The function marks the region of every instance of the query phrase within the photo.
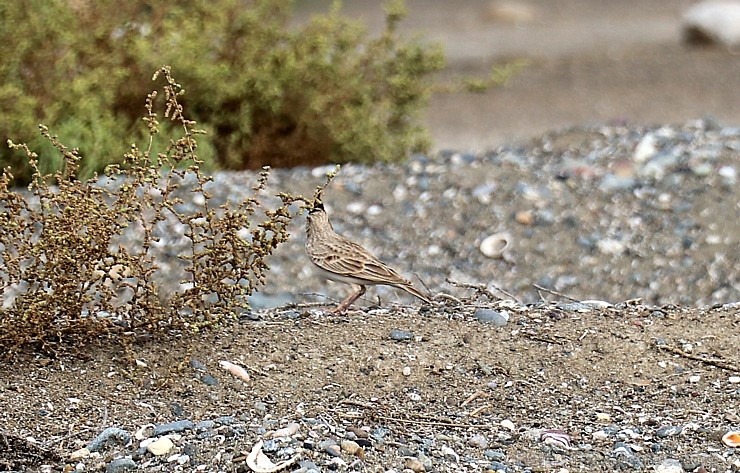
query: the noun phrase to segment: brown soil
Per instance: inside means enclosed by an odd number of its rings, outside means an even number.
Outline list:
[[[60,469],[66,457],[111,424],[132,431],[149,423],[164,423],[183,418],[196,422],[226,415],[242,416],[252,428],[274,418],[279,428],[294,420],[302,424],[303,437],[311,427],[305,419],[319,418],[340,427],[334,438],[349,426],[389,429],[395,444],[413,446],[412,435],[442,439],[460,454],[484,461],[481,449],[467,447],[464,442],[476,434],[486,437],[492,449],[505,453],[508,466],[518,463],[540,471],[557,471],[556,465],[579,471],[610,471],[620,464],[612,455],[614,440],[596,440],[592,433],[608,426],[642,429],[630,442],[646,449],[638,454],[646,466],[671,457],[715,471],[725,471],[715,452],[724,450],[719,437],[738,421],[738,386],[728,382],[729,376],[738,374],[737,345],[730,335],[740,330],[738,307],[710,310],[645,307],[629,303],[617,308],[581,312],[564,310],[551,306],[511,313],[510,322],[502,329],[473,320],[473,306],[440,306],[431,311],[402,308],[351,312],[344,316],[328,316],[303,309],[275,310],[262,314],[262,320],[239,323],[212,334],[133,346],[128,354],[114,348],[79,347],[80,358],[24,357],[18,362],[0,367],[3,432],[11,445],[0,443],[0,466],[16,469],[30,464],[29,472],[49,463]],[[251,431],[222,443],[204,440],[198,444],[198,462],[219,466],[212,471],[233,471],[244,467],[243,456],[260,437]],[[404,460],[395,447],[387,444],[365,450],[365,466],[372,471],[403,467]],[[571,449],[555,454],[530,434],[538,429],[561,429],[571,436]],[[218,368],[220,359],[238,363],[250,370],[251,381],[244,383]],[[221,383],[212,387],[198,381],[189,363],[194,359],[202,362]],[[28,437],[59,455],[40,459],[38,451],[16,445]],[[677,436],[659,440],[654,434],[661,426],[692,426]],[[393,341],[389,335],[394,328],[415,333],[412,341]],[[454,471],[453,463],[435,458],[435,471]],[[326,453],[306,451],[301,456],[320,464]],[[505,418],[514,422],[513,433],[500,425]],[[659,441],[662,450],[654,455],[649,447]],[[256,406],[261,402],[268,406],[262,412]]]

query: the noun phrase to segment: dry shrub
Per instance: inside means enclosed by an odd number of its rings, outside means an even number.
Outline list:
[[[133,144],[120,166],[109,166],[102,177],[78,180],[80,153],[65,146],[42,125],[41,133],[62,156],[63,168],[52,175],[40,172],[37,155],[26,144],[8,144],[24,153],[34,171],[28,194],[14,189],[10,167],[0,175],[0,278],[3,288],[0,312],[0,349],[5,353],[28,344],[47,351],[95,339],[104,334],[162,333],[171,329],[200,329],[249,309],[246,297],[264,283],[268,266],[264,258],[289,237],[287,226],[302,206],[293,205],[304,198],[281,193],[278,206],[266,209],[259,198],[270,175],[265,168],[253,188],[255,194],[241,202],[212,205],[206,187],[213,179],[201,170],[202,161],[198,158],[196,137],[203,133],[184,115],[180,100],[183,90],[170,75],[169,67],[163,67],[153,78],[163,80],[164,101],[155,90],[146,98],[146,120],[150,141],[145,150]],[[180,289],[168,294],[158,282],[159,256],[163,233],[180,227],[188,251],[176,255],[186,276]],[[182,136],[171,140],[160,134],[160,115],[168,122],[183,130]],[[182,210],[182,193],[197,193],[200,207],[196,212]],[[166,151],[152,155],[155,142],[166,139]]]

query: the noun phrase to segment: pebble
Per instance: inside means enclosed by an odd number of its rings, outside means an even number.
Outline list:
[[[615,458],[634,469],[639,470],[643,469],[643,464],[634,452],[632,448],[626,444],[622,442],[617,442],[614,446],[613,450],[613,454]]]
[[[97,452],[107,444],[118,443],[122,445],[128,444],[131,440],[131,434],[128,432],[122,429],[114,427],[109,427],[104,430],[93,440],[85,447],[91,452]]]
[[[656,436],[660,438],[664,438],[676,435],[682,432],[683,428],[680,426],[665,426],[660,428],[656,432]]]
[[[69,459],[72,460],[78,460],[87,457],[91,454],[90,450],[86,448],[82,448],[73,452],[69,455]]]
[[[153,431],[152,436],[156,437],[164,435],[171,433],[176,433],[194,429],[194,425],[192,421],[188,420],[182,420],[169,423],[156,425]]]
[[[165,436],[157,440],[146,445],[146,450],[156,456],[161,456],[166,454],[170,452],[174,448],[174,444],[170,438]]]
[[[414,339],[414,334],[413,332],[396,329],[392,329],[390,333],[390,339],[397,341],[405,341]]]
[[[501,327],[506,325],[509,319],[509,315],[508,311],[502,311],[500,312],[495,310],[483,308],[477,308],[473,315],[476,320],[481,323],[495,325],[493,326]]]
[[[356,442],[351,440],[343,440],[341,443],[341,450],[351,455],[355,455],[360,449],[360,445]]]
[[[675,459],[666,459],[654,468],[655,473],[683,473],[684,469],[680,461]]]
[[[427,471],[422,463],[422,462],[415,458],[406,458],[404,463],[404,467],[411,470],[415,473],[421,473]]]
[[[488,441],[485,436],[478,434],[474,435],[468,440],[467,444],[475,448],[484,449],[488,448]]]
[[[119,473],[138,470],[137,464],[130,458],[119,458],[111,461],[106,467],[106,473]]]

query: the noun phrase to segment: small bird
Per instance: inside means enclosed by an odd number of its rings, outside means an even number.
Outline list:
[[[401,276],[361,246],[336,233],[332,226],[322,203],[319,199],[315,199],[307,217],[307,230],[306,253],[321,275],[328,279],[349,284],[360,285],[359,291],[350,295],[330,312],[339,313],[344,312],[349,306],[365,293],[367,285],[387,285],[401,289],[411,294],[425,302],[430,303],[429,298],[414,287],[411,282]]]

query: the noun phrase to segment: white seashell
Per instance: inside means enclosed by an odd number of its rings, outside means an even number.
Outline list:
[[[512,432],[516,430],[515,424],[510,420],[509,419],[505,419],[500,422],[501,426]]]
[[[254,446],[247,457],[246,462],[250,469],[256,473],[272,473],[283,469],[295,463],[299,456],[297,455],[288,460],[275,464],[262,452],[263,441],[259,440]]]
[[[511,241],[511,236],[505,232],[499,232],[486,237],[481,243],[479,249],[484,256],[491,258],[499,258],[503,257],[505,252],[509,246]]]
[[[138,429],[135,433],[134,437],[138,440],[143,440],[148,438],[150,433],[152,432],[155,427],[155,425],[150,423],[143,426]]]
[[[540,438],[545,444],[565,449],[569,449],[571,445],[570,442],[570,436],[566,433],[560,430],[553,429],[549,429],[542,432]]]

